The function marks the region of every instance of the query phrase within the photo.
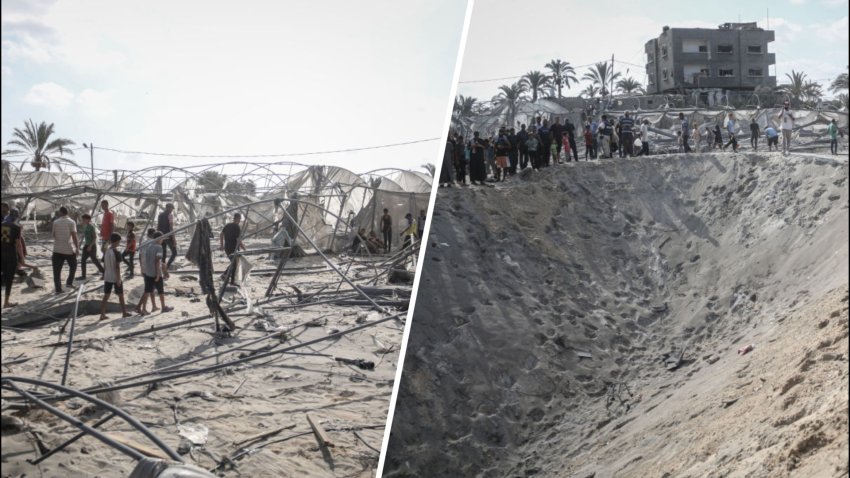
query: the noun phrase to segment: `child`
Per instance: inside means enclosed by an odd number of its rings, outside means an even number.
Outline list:
[[[106,304],[114,287],[122,310],[123,317],[129,317],[130,315],[127,311],[124,298],[123,287],[120,270],[121,258],[121,254],[118,250],[121,240],[121,236],[116,233],[112,233],[110,237],[110,245],[104,256],[104,296],[101,303],[101,309],[100,320],[106,320]]]
[[[136,242],[136,238],[134,230],[135,224],[131,221],[127,221],[127,245],[121,256],[122,261],[129,267],[125,276],[127,278],[134,278],[134,259],[137,247]]]
[[[712,147],[712,149],[723,149],[723,145],[722,136],[721,132],[720,125],[716,125],[714,131],[714,141]]]
[[[104,269],[97,256],[98,252],[96,245],[96,231],[94,226],[91,222],[92,217],[88,214],[84,214],[81,216],[83,223],[83,241],[81,265],[82,271],[81,276],[82,280],[86,278],[86,262],[88,258],[91,258],[92,262],[101,274],[104,274]]]
[[[152,307],[151,312],[155,312],[161,309],[156,308],[156,303],[154,295],[154,289],[158,292],[163,312],[168,312],[174,309],[164,305],[164,279],[169,275],[163,271],[162,255],[162,233],[151,228],[148,231],[148,242],[144,244],[140,251],[140,264],[144,280],[144,292],[135,311],[141,315],[147,315],[146,302],[149,297],[152,303]]]
[[[587,162],[594,156],[593,145],[593,136],[590,125],[586,125],[584,133],[585,147],[585,156]]]
[[[695,146],[694,149],[697,152],[701,152],[701,141],[702,137],[698,126],[695,125],[692,131],[691,135],[694,139]]]
[[[677,131],[677,143],[678,147],[677,152],[679,153],[683,153],[684,151],[684,144],[683,140],[682,133],[681,131]]]
[[[564,162],[571,162],[570,147],[568,132],[564,132],[561,139],[562,149],[565,155]],[[560,164],[560,157],[556,155],[556,162]]]

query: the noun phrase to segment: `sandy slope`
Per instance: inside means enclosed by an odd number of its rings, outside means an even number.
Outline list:
[[[236,461],[238,468],[222,471],[222,476],[374,476],[382,437],[402,332],[399,324],[394,321],[300,350],[301,354],[263,360],[265,365],[244,365],[227,370],[172,381],[143,396],[144,387],[121,391],[121,405],[175,450],[179,445],[178,426],[201,424],[209,429],[207,444],[184,456],[187,461],[210,470],[221,457],[235,453],[240,447],[234,443],[276,428],[292,426],[274,438],[295,438],[260,449]],[[97,315],[81,315],[75,337],[86,340],[72,354],[68,385],[78,388],[155,369],[200,356],[231,350],[217,361],[231,360],[248,350],[276,344],[291,345],[352,327],[361,321],[377,318],[365,308],[336,306],[328,304],[276,311],[267,306],[268,319],[238,311],[231,316],[241,328],[232,338],[214,339],[209,324],[188,325],[127,339],[109,340],[113,336],[210,313],[201,299],[174,296],[175,287],[199,289],[197,280],[180,281],[181,274],[175,274],[166,282],[167,304],[177,307],[174,312],[122,319],[113,311],[110,321],[98,321]],[[135,462],[88,436],[35,467],[24,460],[37,457],[32,433],[3,434],[2,476],[128,476]],[[66,349],[44,346],[57,341],[60,323],[31,330],[2,330],[4,364],[22,354],[31,361],[3,367],[3,374],[36,377],[59,383]],[[57,445],[77,433],[74,427],[38,410],[21,415],[49,448]],[[281,277],[280,289],[295,285],[308,295],[326,285],[335,290],[340,277],[329,270]],[[327,456],[321,452],[304,416],[310,410],[328,431],[336,445]],[[290,330],[287,341],[270,340],[240,349],[243,343],[269,334],[263,326]],[[101,427],[105,430],[147,444],[144,438],[117,419]],[[377,367],[371,372],[337,362],[333,356],[374,361]],[[269,281],[268,277],[250,277],[251,297],[261,298]],[[16,301],[52,296],[51,290],[25,292],[15,285]],[[324,264],[318,257],[291,260],[288,267],[315,267]],[[138,277],[127,282],[133,304],[142,292],[142,281]],[[84,417],[81,400],[61,404],[74,415]],[[393,351],[378,351],[373,335]],[[225,294],[224,305],[241,299],[233,293]],[[274,263],[254,258],[260,267],[272,267]],[[224,270],[224,259],[219,256],[217,270]],[[186,395],[192,392],[206,392],[205,397]],[[182,257],[176,263],[192,268]],[[100,293],[92,293],[89,298],[100,300]],[[218,363],[214,359],[200,365]],[[288,299],[275,304],[290,304]]]
[[[492,188],[439,191],[385,467],[385,476],[719,476],[847,476],[847,414],[848,162],[799,156],[720,154],[668,156],[574,164],[554,168]],[[684,364],[674,372],[666,370],[661,354],[684,349]],[[754,352],[739,357],[737,348],[755,342]]]

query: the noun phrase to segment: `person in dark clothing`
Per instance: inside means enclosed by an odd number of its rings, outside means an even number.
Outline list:
[[[439,185],[441,187],[445,186],[450,187],[452,183],[452,175],[453,163],[452,165],[454,143],[450,136],[446,143],[440,172]]]
[[[487,146],[486,142],[479,137],[479,132],[474,132],[471,147],[470,172],[470,181],[473,185],[477,183],[483,185],[487,176],[485,162],[485,150]]]
[[[389,213],[387,208],[383,209],[383,214],[380,221],[382,235],[385,246],[385,252],[388,253],[391,251],[392,237],[392,219]]]
[[[590,125],[586,125],[584,130],[585,150],[585,160],[588,161],[594,158],[595,154],[593,146],[594,142],[593,136]]]
[[[517,133],[519,156],[519,166],[520,170],[524,169],[527,167],[529,160],[529,154],[528,150],[527,143],[529,136],[528,132],[526,129],[526,125],[522,123],[520,133]]]
[[[551,137],[552,137],[556,147],[556,157],[552,161],[553,165],[559,163],[560,156],[562,151],[562,138],[565,127],[561,125],[560,121],[560,117],[556,117],[554,124],[550,127]],[[569,155],[569,152],[566,154]]]
[[[682,141],[685,153],[690,153],[691,151],[689,144],[690,128],[688,120],[685,117],[684,113],[680,112],[678,116],[681,122],[681,131]]]
[[[86,279],[86,268],[87,260],[90,259],[100,274],[103,274],[104,268],[101,264],[98,258],[97,239],[97,234],[94,226],[91,222],[91,216],[84,213],[81,217],[83,225],[83,242],[81,260],[81,278]]]
[[[137,248],[136,236],[134,230],[136,225],[131,221],[127,221],[127,244],[122,254],[121,259],[127,266],[127,272],[125,276],[128,278],[134,278],[134,261]]]
[[[549,167],[550,162],[552,139],[551,131],[548,125],[548,120],[544,119],[543,118],[542,123],[539,127],[537,132],[540,145],[538,149],[538,167]]]
[[[240,238],[241,232],[240,222],[242,217],[240,213],[235,213],[233,217],[233,222],[227,224],[222,230],[220,234],[220,246],[231,261],[231,267],[234,267],[233,256],[237,249],[246,250]],[[230,271],[229,267],[225,274],[230,273],[230,284],[235,284],[235,271]]]
[[[164,211],[158,215],[157,222],[157,230],[163,233],[163,235],[170,233],[174,230],[173,214],[174,206],[172,203],[167,203]],[[162,248],[163,252],[162,257],[162,262],[166,265],[165,269],[168,270],[176,258],[177,253],[176,244],[176,237],[172,235],[162,241]],[[171,249],[171,256],[166,262],[167,252],[166,248]]]
[[[758,123],[754,117],[750,123],[751,135],[750,141],[753,151],[757,151],[758,140],[760,135],[760,128]]]
[[[466,156],[466,146],[463,137],[459,134],[455,135],[453,150],[453,163],[456,170],[456,177],[458,182],[462,185],[466,185],[467,163]]]
[[[722,136],[720,125],[716,125],[714,131],[714,141],[712,147],[712,149],[716,149],[718,148],[723,149],[723,145]]]
[[[621,149],[621,157],[630,157],[634,156],[633,148],[634,140],[633,133],[634,121],[631,117],[630,111],[626,111],[624,115],[620,120],[620,127],[621,131],[620,136],[622,148]]]
[[[509,154],[509,159],[510,165],[508,171],[510,175],[516,175],[519,152],[518,137],[515,132],[515,128],[509,128],[508,139],[511,144],[511,148]]]
[[[23,258],[22,233],[21,228],[17,223],[17,219],[19,214],[17,209],[10,209],[8,214],[4,217],[0,230],[0,277],[2,284],[2,289],[5,294],[3,301],[3,308],[14,306],[10,301],[13,280],[17,269],[23,265]]]
[[[578,162],[579,158],[577,150],[577,145],[575,136],[576,132],[576,128],[574,124],[567,118],[564,130],[567,134],[570,147],[570,150],[572,150],[573,156],[576,162]],[[566,151],[566,158],[569,162],[570,151]]]

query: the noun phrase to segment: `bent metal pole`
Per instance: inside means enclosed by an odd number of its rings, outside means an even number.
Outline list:
[[[286,209],[281,209],[291,223],[293,223],[301,234],[334,271],[341,276],[343,280],[349,284],[353,288],[369,302],[372,304],[375,309],[389,316],[390,312],[376,302],[367,294],[355,284],[340,270],[332,262],[313,241],[296,221],[292,217]]]

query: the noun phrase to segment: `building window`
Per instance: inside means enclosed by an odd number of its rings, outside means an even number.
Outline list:
[[[720,68],[718,71],[718,76],[721,77],[734,77],[734,69],[728,69]]]
[[[749,45],[747,48],[747,52],[750,54],[759,54],[763,53],[761,45]]]
[[[653,63],[654,61],[654,57],[653,53],[647,53],[647,62],[649,63]]]
[[[662,46],[661,50],[662,52],[662,57],[666,58],[668,55],[668,51],[667,46]]]
[[[708,53],[708,46],[706,45],[699,45],[698,49],[699,53]]]
[[[668,70],[667,69],[663,69],[662,72],[662,77],[664,81],[668,80],[669,76]]]
[[[717,48],[717,52],[723,54],[732,54],[733,52],[733,45],[729,44],[719,44]]]
[[[761,68],[751,68],[749,69],[748,70],[748,76],[751,77],[763,77],[763,69]]]
[[[710,69],[706,67],[707,68],[701,68],[700,71],[700,75],[703,77],[709,78],[711,76],[710,73]]]

